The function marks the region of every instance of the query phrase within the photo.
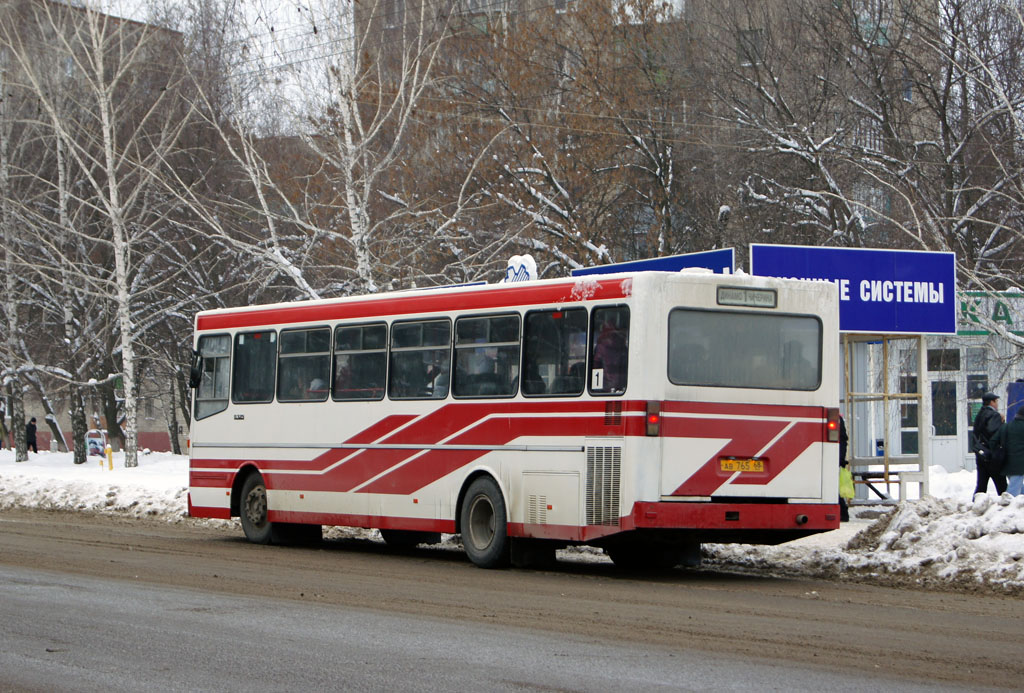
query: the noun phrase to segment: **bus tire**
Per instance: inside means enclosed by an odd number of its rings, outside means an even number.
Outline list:
[[[441,539],[440,533],[432,532],[401,530],[383,529],[379,530],[384,541],[388,546],[403,550],[411,549],[420,544],[435,544],[440,543]]]
[[[505,502],[497,483],[490,477],[484,476],[473,481],[467,490],[461,510],[461,534],[465,552],[472,562],[482,568],[502,568],[508,566],[510,557],[510,541],[507,535],[507,514]]]
[[[258,544],[267,544],[271,543],[273,533],[273,525],[268,520],[267,494],[265,485],[261,475],[254,472],[247,477],[242,485],[239,504],[239,513],[242,526],[245,536],[250,542]]]

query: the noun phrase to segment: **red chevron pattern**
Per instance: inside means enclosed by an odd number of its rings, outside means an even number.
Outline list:
[[[344,444],[402,445],[412,447],[360,449],[332,448],[308,461],[270,461],[260,464],[269,488],[297,491],[308,490],[409,495],[488,454],[487,446],[503,446],[523,437],[559,439],[615,435],[644,436],[646,401],[624,401],[621,426],[609,427],[604,421],[605,405],[603,401],[555,401],[451,403],[423,416],[392,415],[350,437]],[[662,438],[712,438],[729,440],[671,494],[682,496],[711,496],[727,483],[767,485],[814,443],[825,439],[823,411],[816,407],[804,407],[667,402],[663,404]],[[766,460],[766,472],[737,474],[720,470],[720,457],[752,457],[756,455]],[[236,460],[194,459],[193,467],[233,470],[241,463]],[[192,485],[218,487],[224,482],[194,474]],[[482,446],[475,449],[423,449],[415,446]],[[310,478],[309,472],[323,472]]]

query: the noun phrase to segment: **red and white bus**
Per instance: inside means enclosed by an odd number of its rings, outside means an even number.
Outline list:
[[[550,557],[560,545],[587,544],[602,547],[616,564],[638,567],[668,566],[695,559],[702,542],[777,543],[838,527],[838,327],[836,289],[831,283],[692,273],[645,272],[416,291],[208,311],[196,315],[193,418],[190,436],[189,514],[196,517],[239,517],[247,538],[261,544],[320,535],[322,524],[377,528],[388,543],[408,545],[439,540],[441,533],[460,533],[469,559],[484,568],[507,565],[511,554]]]

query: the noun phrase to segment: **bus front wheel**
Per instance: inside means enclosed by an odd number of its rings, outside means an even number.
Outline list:
[[[268,520],[267,494],[265,485],[261,475],[257,473],[251,473],[246,479],[242,486],[239,506],[241,523],[245,536],[250,542],[260,544],[270,544],[272,535],[272,525]]]
[[[466,494],[461,511],[461,531],[464,550],[472,562],[481,568],[494,568],[505,567],[509,564],[510,552],[510,543],[507,533],[507,513],[504,499],[496,482],[491,477],[481,477],[472,482]]]

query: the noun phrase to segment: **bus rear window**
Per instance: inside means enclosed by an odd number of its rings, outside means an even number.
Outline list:
[[[821,323],[816,317],[810,316],[698,310],[677,308],[671,311],[669,318],[669,352],[668,377],[672,383],[680,385],[799,390],[816,390],[821,384]]]

